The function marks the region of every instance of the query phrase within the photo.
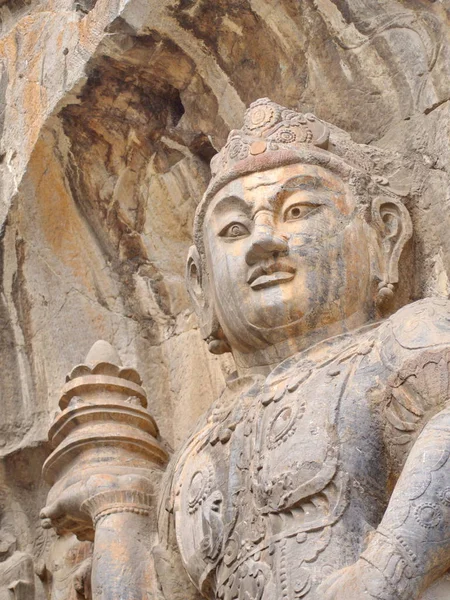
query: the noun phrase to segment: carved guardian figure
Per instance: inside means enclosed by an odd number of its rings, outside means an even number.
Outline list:
[[[450,379],[450,303],[442,299],[426,299],[402,307],[406,295],[399,267],[401,255],[413,232],[401,192],[378,170],[374,149],[354,143],[345,133],[309,114],[303,115],[262,98],[249,107],[241,130],[232,131],[224,148],[212,161],[212,179],[195,216],[195,243],[188,258],[187,281],[204,339],[213,353],[232,352],[238,371],[168,466],[162,486],[159,513],[159,542],[145,559],[154,578],[145,590],[138,581],[132,593],[128,579],[126,599],[161,598],[172,600],[203,597],[220,600],[406,600],[450,597],[450,584],[445,575],[450,566]],[[42,515],[54,524],[73,509],[63,498]],[[95,600],[111,598],[93,590]],[[106,516],[98,512],[96,529]]]

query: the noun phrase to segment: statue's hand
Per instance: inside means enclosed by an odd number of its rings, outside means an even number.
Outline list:
[[[40,513],[42,528],[49,528],[53,527],[58,534],[73,533],[80,539],[93,540],[93,525],[91,515],[83,507],[83,503],[104,492],[112,492],[116,490],[130,490],[152,494],[153,490],[149,479],[140,475],[126,473],[122,475],[118,474],[91,473],[84,476],[81,471],[81,478],[79,473],[70,473],[51,488],[47,500],[47,505]]]
[[[364,560],[360,559],[354,564],[338,571],[330,576],[321,584],[317,590],[318,596],[323,600],[399,600],[399,597],[380,572]]]
[[[71,533],[78,533],[84,530],[94,530],[89,514],[81,510],[82,504],[97,493],[117,486],[117,475],[92,474],[82,478],[83,473],[70,473],[52,487],[47,498],[47,504],[40,514],[42,528],[54,528],[58,534]]]

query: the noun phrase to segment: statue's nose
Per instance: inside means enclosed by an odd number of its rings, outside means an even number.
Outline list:
[[[265,224],[258,224],[254,229],[250,246],[246,253],[246,261],[248,265],[252,265],[262,260],[271,256],[275,257],[287,254],[288,248],[288,243],[286,238],[275,232],[272,226]]]

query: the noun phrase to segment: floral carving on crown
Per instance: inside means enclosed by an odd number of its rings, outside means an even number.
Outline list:
[[[232,130],[224,147],[211,161],[212,176],[215,177],[229,170],[235,164],[251,156],[257,156],[267,151],[274,152],[282,148],[309,145],[327,149],[330,132],[326,124],[310,113],[304,114],[285,108],[266,98],[262,98],[251,104],[245,113],[243,127],[239,130]]]

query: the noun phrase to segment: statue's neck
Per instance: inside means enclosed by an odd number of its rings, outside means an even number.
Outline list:
[[[359,311],[347,319],[304,334],[297,337],[293,336],[281,341],[253,351],[244,353],[234,349],[232,351],[239,376],[252,375],[267,375],[279,364],[284,360],[299,352],[303,351],[316,345],[323,341],[333,337],[348,333],[362,326],[371,322],[365,313]]]

